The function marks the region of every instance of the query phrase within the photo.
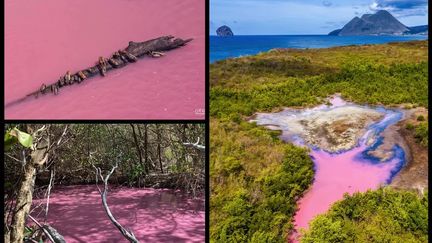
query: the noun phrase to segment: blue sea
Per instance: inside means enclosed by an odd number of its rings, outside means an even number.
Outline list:
[[[274,48],[298,48],[302,49],[309,48],[324,48],[338,46],[370,44],[379,44],[391,42],[395,42],[415,40],[423,40],[427,39],[427,36],[414,35],[408,36],[339,36],[317,35],[261,35],[251,36],[240,36],[226,37],[210,36],[210,63],[220,60],[248,55],[253,55],[258,53],[267,51]]]

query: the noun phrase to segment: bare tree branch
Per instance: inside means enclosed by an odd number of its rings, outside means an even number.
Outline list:
[[[205,146],[203,145],[199,145],[200,138],[198,136],[198,138],[197,142],[193,144],[191,143],[184,143],[182,144],[188,147],[192,147],[198,149],[200,151],[204,152],[205,150]]]
[[[6,153],[4,153],[5,155],[14,160],[20,163],[21,165],[23,162],[23,161],[16,158]]]
[[[66,243],[63,236],[56,231],[55,229],[48,225],[42,225],[35,219],[30,215],[27,216],[38,226],[38,227],[42,229],[51,242],[56,243]]]
[[[45,213],[45,221],[46,223],[49,208],[50,194],[50,193],[52,186],[54,175],[54,170],[55,169],[51,170],[51,173],[49,185],[47,191],[47,199]]]
[[[99,191],[101,195],[102,201],[102,203],[107,214],[110,220],[118,229],[126,239],[133,243],[139,243],[132,231],[130,230],[125,229],[115,218],[112,214],[107,203],[107,202],[108,180],[118,166],[118,162],[116,164],[106,176],[104,179],[101,172],[101,169],[97,167],[92,164],[93,166],[96,170],[96,184]],[[98,185],[97,184],[97,178],[98,174],[100,176],[104,184],[104,189],[105,190],[101,191]]]

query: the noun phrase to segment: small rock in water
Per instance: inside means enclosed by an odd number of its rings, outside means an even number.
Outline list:
[[[216,30],[217,36],[234,36],[233,32],[232,31],[228,26],[224,25],[220,27]]]

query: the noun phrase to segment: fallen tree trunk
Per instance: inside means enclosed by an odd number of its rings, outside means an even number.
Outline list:
[[[165,36],[150,40],[143,42],[134,42],[130,41],[128,47],[122,50],[117,51],[109,58],[100,57],[96,65],[72,74],[68,70],[65,75],[60,77],[59,80],[51,84],[42,84],[40,88],[22,98],[6,104],[6,107],[19,103],[25,100],[29,97],[33,96],[37,97],[44,94],[49,93],[58,94],[60,88],[76,83],[80,83],[84,80],[97,75],[98,74],[105,76],[106,72],[116,68],[120,68],[132,62],[136,62],[138,58],[146,55],[154,57],[159,57],[165,55],[161,52],[174,49],[183,46],[193,39],[188,39],[184,40],[179,38],[174,39],[174,36]]]

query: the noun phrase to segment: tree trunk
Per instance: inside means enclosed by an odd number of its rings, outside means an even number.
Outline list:
[[[145,167],[145,165],[142,158],[142,154],[141,150],[137,137],[135,129],[135,126],[132,124],[130,124],[132,128],[134,140],[136,147],[139,158],[140,164],[141,164],[144,169]]]
[[[164,173],[163,170],[162,162],[161,157],[161,138],[160,129],[158,125],[156,125],[157,137],[157,142],[158,158],[160,166],[160,170],[162,174]]]
[[[147,124],[144,124],[144,131],[145,129],[144,136],[144,156],[146,167],[145,166],[146,172],[146,174],[149,174],[149,169],[148,152],[148,129]]]
[[[16,208],[19,210],[13,215],[10,237],[10,243],[22,243],[24,238],[24,231],[25,221],[31,205],[32,201],[32,197],[35,179],[36,177],[36,169],[33,163],[31,161],[25,165],[24,174],[17,197]]]
[[[16,207],[17,211],[14,215],[12,220],[10,236],[10,243],[22,243],[24,238],[24,230],[26,219],[30,209],[32,203],[32,199],[34,187],[36,176],[36,168],[40,166],[46,162],[48,158],[48,154],[46,153],[49,143],[49,139],[47,135],[46,137],[41,139],[39,143],[35,146],[35,150],[31,152],[31,158],[29,162],[25,163],[24,168],[24,172],[23,179],[21,182],[16,201]],[[30,132],[32,129],[29,127],[27,130]]]

